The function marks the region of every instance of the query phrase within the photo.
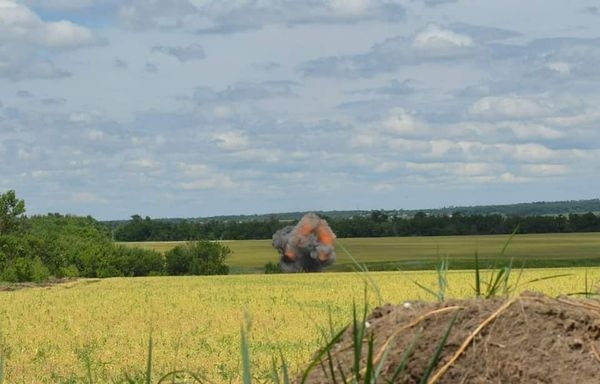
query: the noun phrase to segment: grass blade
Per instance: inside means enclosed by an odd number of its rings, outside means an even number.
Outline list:
[[[438,301],[442,301],[438,293],[416,281],[413,281],[413,283],[420,287],[420,288],[424,290],[428,293],[434,296]]]
[[[422,329],[419,329],[415,336],[408,347],[404,352],[401,360],[399,365],[394,372],[392,378],[388,383],[396,383],[399,376],[403,373],[407,366],[410,358],[414,352],[416,348],[417,342],[420,337],[422,333]]]
[[[459,312],[460,311],[456,311],[454,315],[451,319],[448,326],[446,331],[442,339],[438,345],[434,354],[431,358],[427,368],[422,377],[419,384],[426,384],[433,371],[439,360],[442,351],[446,343],[447,339],[454,324],[458,316]]]
[[[241,329],[241,350],[242,354],[243,376],[243,384],[251,384],[251,369],[249,349],[247,334],[245,327],[242,324]]]
[[[481,297],[481,277],[480,272],[479,257],[477,249],[475,252],[475,289],[476,297]]]
[[[330,350],[327,351],[328,361],[328,366],[330,371],[332,382],[335,383],[337,382],[336,377],[332,356]],[[343,372],[340,373],[343,375]]]
[[[198,375],[194,373],[187,370],[176,370],[171,372],[170,372],[161,377],[158,381],[157,384],[162,384],[160,383],[166,382],[166,380],[170,378],[172,383],[175,383],[175,379],[177,378],[177,375],[184,375],[184,374],[192,378],[193,378],[194,382],[201,383],[201,384],[208,383],[210,383]],[[186,383],[189,381],[185,381]]]
[[[4,381],[4,374],[5,360],[4,353],[3,355],[0,351],[0,384],[2,384]]]
[[[272,382],[275,384],[280,384],[279,374],[277,366],[276,358],[274,357],[272,357],[272,365],[271,374]]]
[[[346,254],[353,262],[355,266],[363,275],[363,280],[371,286],[375,293],[377,297],[378,301],[378,305],[382,305],[384,301],[379,287],[376,281],[372,277],[369,273],[367,266],[359,263],[345,247],[345,246],[338,241],[338,244]]]
[[[282,364],[283,382],[283,384],[290,384],[291,382],[289,374],[289,372],[287,364],[282,352],[280,350],[280,355]]]
[[[153,343],[152,334],[150,334],[149,338],[148,351],[148,355],[146,369],[146,378],[145,383],[147,384],[151,384],[152,380],[151,378],[152,368],[152,363]]]
[[[326,346],[319,351],[313,359],[313,361],[309,364],[302,377],[301,383],[305,383],[310,373],[321,361],[323,357],[327,354],[330,360],[331,360],[330,352],[333,347],[341,338],[345,332],[347,328],[343,328],[332,338]]]
[[[373,356],[374,342],[372,333],[369,337],[366,363],[366,367],[364,381],[366,383],[373,384],[376,382],[376,378],[374,370],[373,360]],[[360,380],[360,375],[357,375],[357,381]]]

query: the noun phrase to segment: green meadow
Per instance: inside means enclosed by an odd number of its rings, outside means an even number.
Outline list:
[[[538,268],[600,265],[600,233],[565,233],[563,234],[536,234],[516,235],[511,239],[509,235],[444,236],[410,237],[354,238],[338,239],[336,244],[337,262],[325,271],[352,271],[355,264],[352,258],[372,270],[412,270],[433,269],[443,259],[448,258],[451,269],[473,268],[474,254],[477,253],[483,267],[493,266],[493,260],[497,258],[506,245],[505,258],[513,258],[515,267]],[[222,242],[232,249],[232,254],[227,261],[232,273],[263,273],[266,262],[278,262],[278,255],[271,245],[271,240],[234,240]],[[131,242],[124,245],[152,249],[164,252],[176,246],[179,242]]]

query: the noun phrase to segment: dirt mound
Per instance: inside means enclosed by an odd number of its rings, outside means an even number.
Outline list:
[[[458,301],[439,303],[408,302],[398,306],[386,306],[375,309],[368,320],[363,341],[360,382],[365,382],[366,360],[370,335],[373,341],[372,356],[375,368],[383,361],[377,382],[419,383],[453,319],[456,316],[438,360],[427,383],[600,383],[600,303],[592,300],[577,300],[565,297],[554,299],[532,293],[526,293],[517,298]],[[354,361],[353,330],[351,326],[331,350],[332,365],[326,357],[308,376],[308,383],[322,383],[343,382],[343,377],[350,378],[357,377],[353,372]],[[394,378],[394,374],[406,354],[410,354],[405,369]]]

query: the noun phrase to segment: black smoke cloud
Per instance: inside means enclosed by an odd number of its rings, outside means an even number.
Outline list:
[[[335,246],[334,245],[336,237],[326,221],[322,219],[314,213],[308,213],[300,220],[296,226],[287,226],[277,231],[273,236],[273,247],[280,253],[280,264],[282,272],[318,272],[330,265],[336,260]]]

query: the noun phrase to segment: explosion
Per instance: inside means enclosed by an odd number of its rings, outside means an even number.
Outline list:
[[[326,221],[322,219],[314,213],[308,213],[300,220],[296,226],[287,226],[277,231],[273,236],[273,247],[277,249],[281,256],[280,265],[283,272],[319,272],[325,267],[330,265],[334,262],[336,257],[334,244],[336,237]]]

